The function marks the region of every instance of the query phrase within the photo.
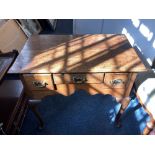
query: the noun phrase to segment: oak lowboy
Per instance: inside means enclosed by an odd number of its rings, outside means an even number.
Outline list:
[[[122,103],[122,107],[120,113],[124,111],[127,106],[129,102],[129,95],[137,74],[138,72],[142,72],[147,70],[147,69],[137,54],[134,48],[132,48],[127,39],[125,35],[103,34],[91,35],[39,35],[33,36],[29,38],[21,52],[17,58],[13,66],[9,69],[9,74],[20,74],[23,83],[25,88],[25,91],[30,98],[35,99],[39,99],[45,96],[60,93],[64,95],[68,95],[73,94],[75,90],[79,89],[83,89],[87,91],[91,94],[101,93],[104,94],[110,94],[114,96],[118,101]]]

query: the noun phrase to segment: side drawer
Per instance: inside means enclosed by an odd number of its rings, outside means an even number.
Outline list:
[[[51,74],[23,74],[22,77],[24,84],[25,85],[27,90],[53,90],[54,88],[51,77]]]
[[[130,74],[128,73],[105,73],[104,81],[105,87],[110,88],[126,88],[126,87],[128,83],[129,81],[130,83]]]
[[[64,73],[66,74],[53,74],[54,83],[57,84],[70,84],[85,83],[103,83],[103,81],[104,73],[80,73],[81,74],[77,73],[73,74],[74,73],[68,74]]]

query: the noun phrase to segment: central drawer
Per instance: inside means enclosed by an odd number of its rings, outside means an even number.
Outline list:
[[[73,74],[74,73],[69,74],[65,73],[66,74],[53,74],[54,83],[57,84],[75,84],[90,83],[103,83],[104,73],[79,73],[81,74],[77,73]]]

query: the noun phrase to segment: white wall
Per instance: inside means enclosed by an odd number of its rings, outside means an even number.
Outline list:
[[[74,22],[73,33],[76,34],[84,34],[107,33],[122,34],[120,33],[126,34],[132,46],[136,46],[150,65],[151,66],[155,58],[155,19],[151,19],[141,20],[143,19],[138,20],[122,19],[102,19],[104,20],[98,19],[75,19]]]

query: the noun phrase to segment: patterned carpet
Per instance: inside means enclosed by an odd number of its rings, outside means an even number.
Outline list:
[[[45,125],[43,129],[39,131],[37,121],[35,117],[31,111],[28,111],[22,127],[21,134],[28,135],[137,135],[141,134],[145,126],[146,121],[148,121],[149,117],[144,110],[139,104],[137,99],[132,100],[129,106],[124,114],[122,118],[122,128],[117,128],[114,122],[116,114],[120,108],[120,104],[110,95],[100,95],[102,94],[91,95],[84,91],[81,90],[76,92],[70,96],[57,95],[53,96],[48,96],[42,100],[39,106],[39,111],[43,118]]]

